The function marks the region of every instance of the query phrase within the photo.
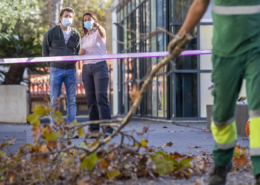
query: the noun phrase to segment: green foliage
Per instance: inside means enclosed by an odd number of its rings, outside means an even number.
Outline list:
[[[159,152],[155,152],[155,154],[150,154],[150,157],[153,163],[156,167],[153,171],[161,175],[168,174],[169,174],[174,170],[174,166],[178,165],[177,164],[177,162],[169,156],[161,151],[157,151]]]
[[[34,43],[35,39],[34,37],[30,37],[26,39],[20,35],[17,36],[13,35],[9,35],[11,36],[6,36],[0,37],[0,58],[11,58],[30,57],[34,57],[41,56],[41,45],[37,44]],[[25,69],[27,68],[31,71],[38,73],[42,73],[41,69],[47,66],[43,63],[39,63],[33,64],[34,63],[28,64],[20,64],[4,65],[0,65],[3,67],[9,67],[8,71],[6,70],[0,70],[0,80],[5,82],[3,83],[8,84],[13,84],[13,80],[11,79],[19,79],[17,83],[19,84],[22,80],[23,81],[22,77]],[[6,78],[8,79],[8,83],[6,82]]]
[[[33,111],[34,114],[40,116],[46,115],[52,110],[48,108],[46,110],[45,108],[41,106],[37,106]]]
[[[116,171],[109,171],[107,172],[107,176],[109,179],[113,179],[121,174],[119,170],[114,170]]]
[[[36,38],[32,36],[27,39],[24,39],[24,37],[20,35],[8,35],[10,36],[6,36],[0,37],[0,57],[3,58],[11,58],[28,57],[32,57],[41,56],[41,45],[37,44],[34,43],[35,39]]]
[[[31,16],[32,12],[31,13],[32,7],[35,7],[38,1],[36,0],[1,0],[0,3],[0,10],[1,14],[0,19],[0,36],[3,35],[11,34],[13,29],[15,26],[18,20],[19,20],[22,22],[24,22],[27,18]]]
[[[98,7],[97,5],[98,5],[104,0],[87,0],[89,1],[83,0],[64,0],[64,6],[62,7],[70,7],[74,9],[76,15],[73,23],[72,26],[78,30],[81,34],[83,34],[82,23],[82,17],[85,13],[90,12],[96,15],[97,18],[99,23],[100,24],[105,27],[106,25],[105,20],[106,22],[105,11],[102,7]]]
[[[90,155],[85,157],[83,161],[81,162],[81,166],[84,168],[86,168],[91,171],[95,165],[98,160],[98,158],[95,153],[94,153]]]
[[[64,120],[62,116],[62,113],[58,112],[60,111],[56,111],[52,113],[51,117],[57,122],[62,122]]]
[[[78,135],[83,138],[85,138],[84,128],[83,130],[83,128],[79,128],[77,131]]]
[[[152,154],[150,154],[150,159],[151,157],[152,162],[156,167],[154,170],[154,172],[159,174],[161,175],[165,174],[169,174],[173,172],[173,171],[177,171],[181,170],[186,167],[190,167],[190,163],[193,158],[191,157],[186,157],[183,159],[184,156],[177,157],[182,159],[178,160],[172,155],[167,154],[161,151],[159,151]]]

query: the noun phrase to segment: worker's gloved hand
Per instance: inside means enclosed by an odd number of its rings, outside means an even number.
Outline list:
[[[180,44],[181,42],[182,40],[183,42],[184,36],[184,35],[180,37],[181,36],[177,35],[176,36],[168,45],[168,49],[169,53],[173,53],[175,48],[176,50],[175,52],[179,53],[178,54],[182,52],[184,49],[185,51],[185,45]],[[189,34],[188,34],[187,33],[186,38],[187,36],[188,35],[190,41],[192,38],[193,37]]]

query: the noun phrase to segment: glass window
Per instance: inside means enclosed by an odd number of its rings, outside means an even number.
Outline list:
[[[200,31],[199,35],[200,39],[200,49],[212,49],[212,43],[213,29],[213,25],[200,25]],[[200,68],[203,69],[211,70],[212,69],[212,65],[211,58],[212,55],[200,55]]]
[[[121,20],[123,20],[124,16],[124,9],[121,9],[120,13],[121,11]]]
[[[128,59],[129,63],[129,72],[128,70],[129,74],[129,81],[134,80],[134,75],[135,63],[135,59],[131,58]]]
[[[180,0],[175,0],[174,3],[175,1],[174,7],[175,11],[174,12],[174,18],[175,18],[174,22],[184,22],[185,19],[191,4],[192,4],[193,0],[184,0],[186,1]]]
[[[127,33],[126,29],[122,29],[124,30],[124,49],[128,48],[127,47]],[[125,19],[124,22],[124,27],[127,28],[127,19]]]
[[[120,17],[121,18],[120,12],[118,12],[117,15],[117,22],[120,22],[121,21]]]
[[[152,83],[148,85],[147,91],[144,98],[144,111],[143,109],[144,115],[151,116],[152,116],[152,100],[151,102],[152,98],[152,88],[151,88],[153,83]]]
[[[127,19],[127,29],[131,30],[132,26],[132,22],[131,17],[130,15]],[[131,32],[127,32],[126,30],[127,37],[127,41],[128,41],[132,39],[132,33]],[[127,48],[131,47],[131,42],[130,42],[128,43],[127,44]]]
[[[129,87],[128,83],[123,83],[124,88],[123,86],[124,90],[123,93],[124,91],[123,101],[124,113],[126,114],[128,111],[128,105],[129,107],[128,103],[129,105],[128,97],[129,99],[128,92]]]
[[[151,5],[150,1],[146,1],[146,7],[145,5],[146,9],[145,11],[146,21],[146,33],[150,33],[151,27],[151,23],[150,18],[151,20],[150,13],[150,7],[151,9],[150,3]]]
[[[151,13],[152,11],[151,18],[151,32],[155,31],[156,29],[156,0],[151,0]]]
[[[152,39],[151,44],[151,51],[154,52],[156,51],[156,37],[152,37],[151,41]],[[155,64],[156,62],[156,58],[154,57],[151,58],[152,64]]]
[[[192,55],[188,56],[182,56],[177,58],[176,61],[176,69],[197,69],[197,56],[195,55]],[[187,50],[193,50],[197,49],[197,38],[192,39],[190,42],[189,42],[187,46]]]
[[[124,9],[124,19],[127,15],[127,6],[125,6]]]
[[[140,30],[140,21],[139,10],[136,10],[136,22],[135,20],[136,26],[136,34],[137,32],[136,37],[137,38],[136,43],[139,43],[141,41],[139,40],[140,34],[139,36]],[[139,50],[138,48],[137,51]]]
[[[167,90],[166,79],[166,75],[162,76],[160,76],[159,75],[157,84],[158,94],[158,117],[166,117],[167,115]]]
[[[157,0],[157,5],[156,3],[157,9],[156,13],[157,11],[157,27],[163,27],[164,22],[163,19],[164,18],[163,15],[163,6],[162,2],[164,1],[161,0]]]
[[[169,2],[170,6],[170,10],[168,11],[170,11],[169,15],[170,15],[169,19],[169,23],[173,22],[174,8],[173,10],[174,6],[174,0],[170,0],[170,4]]]
[[[175,88],[176,90],[176,100],[175,98],[176,106],[176,117],[198,117],[198,113],[197,94],[197,73],[177,73],[176,76]]]
[[[131,7],[131,2],[129,2],[128,5],[128,14],[131,14],[129,13],[133,10],[131,10],[132,6]]]
[[[140,0],[136,0],[136,5],[137,7],[140,3]]]
[[[134,10],[136,6],[136,4],[135,0],[132,0],[132,10]]]
[[[211,94],[211,90],[208,90],[208,86],[209,88],[212,84],[211,79],[211,73],[201,73],[200,76],[200,98],[201,102],[200,107],[200,111],[201,117],[206,117],[206,105],[212,105],[213,103],[213,96]]]
[[[124,62],[122,66],[123,70],[122,69],[123,73],[124,77],[123,75],[124,80],[122,81],[126,82],[129,81],[128,68],[128,61],[127,60],[129,59],[123,59]]]
[[[158,88],[157,81],[157,77],[154,77],[152,83],[152,116],[157,117],[157,104],[158,106],[157,101],[158,97],[157,96],[157,86]]]

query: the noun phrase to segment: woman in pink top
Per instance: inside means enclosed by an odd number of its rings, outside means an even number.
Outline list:
[[[107,120],[111,119],[110,105],[108,101],[107,91],[109,80],[108,69],[107,64],[105,60],[86,60],[83,67],[82,76],[83,81],[86,94],[88,110],[89,110],[89,121],[94,120],[107,119]],[[106,54],[106,33],[104,28],[99,24],[95,15],[91,13],[85,13],[82,20],[84,35],[82,39],[80,54],[83,55],[102,55]],[[96,133],[98,133],[100,128],[99,124],[94,124],[89,126],[89,130],[91,134],[91,138],[95,138]],[[104,136],[105,138],[112,134],[113,129],[109,127],[104,129]]]

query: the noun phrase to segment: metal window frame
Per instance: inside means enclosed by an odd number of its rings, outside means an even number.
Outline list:
[[[198,109],[197,111],[198,117],[175,117],[176,113],[176,89],[174,89],[173,95],[173,99],[174,100],[170,99],[171,103],[173,100],[173,106],[174,108],[172,112],[174,115],[174,117],[171,116],[171,120],[203,120],[207,119],[205,117],[201,117],[201,93],[200,88],[201,90],[201,85],[200,81],[201,81],[200,77],[201,73],[210,73],[213,71],[211,70],[201,70],[200,67],[200,55],[197,55],[197,69],[177,69],[174,74],[171,75],[171,80],[173,80],[175,85],[176,78],[176,74],[191,73],[196,73],[197,75],[197,105]],[[199,22],[199,24],[197,26],[197,49],[200,48],[200,26],[203,25],[213,25],[213,22]],[[175,22],[175,13],[173,13],[173,19],[171,23],[170,24],[170,28],[172,25],[173,29],[174,33],[175,33],[175,26],[179,26],[183,25],[184,22]],[[173,12],[175,9],[175,4],[173,0]]]
[[[166,77],[167,81],[167,101],[167,116],[165,117],[160,117],[160,119],[184,120],[204,120],[207,118],[201,116],[201,95],[200,88],[201,86],[200,81],[201,81],[200,77],[201,73],[211,73],[213,70],[204,70],[200,69],[200,57],[201,56],[197,55],[197,69],[178,69],[172,74]],[[197,103],[198,109],[197,111],[198,117],[172,117],[172,114],[176,115],[176,89],[171,87],[172,83],[176,81],[176,75],[181,73],[197,73]],[[166,0],[166,7],[167,5],[166,12],[166,29],[171,31],[172,26],[175,33],[175,26],[179,26],[183,24],[183,22],[175,22],[175,13],[173,12],[173,19],[170,21],[171,8],[170,6],[173,6],[173,11],[175,11],[175,5],[174,0],[172,1]],[[122,98],[124,98],[124,90],[122,86],[127,83],[133,83],[136,78],[136,59],[133,65],[135,65],[134,80],[123,82],[122,79],[122,75],[124,75],[122,69],[123,60],[120,60],[119,73],[118,71],[119,83],[119,89],[122,92],[119,92],[119,113],[123,114],[122,113],[122,108],[123,108],[120,104],[122,105]],[[132,9],[131,12],[127,12],[127,15],[122,17],[124,18],[118,22],[123,23],[130,16],[137,11],[141,11],[144,4],[149,0],[141,0],[141,2]],[[120,50],[118,46],[118,53],[124,53],[132,49],[136,50],[136,46],[139,45],[141,49],[142,43],[151,38],[142,39],[138,42],[133,42],[131,46],[122,50]],[[197,26],[197,48],[200,48],[200,25],[213,25],[213,23],[207,22],[200,22]],[[158,118],[158,106],[157,109],[157,116],[149,116],[144,114],[143,106],[144,108],[144,102],[142,101],[140,109],[140,116],[150,118]],[[168,64],[166,72],[161,73],[156,75],[157,84],[158,82],[158,77],[167,74],[170,70],[172,66]],[[144,26],[141,20],[141,13],[140,18],[139,24],[140,28]],[[166,39],[167,45],[171,39],[167,34]],[[145,69],[140,67],[140,71]],[[157,94],[157,102],[158,100],[158,92]],[[123,12],[125,7],[122,7]],[[152,100],[150,100],[152,105],[153,108]],[[158,11],[156,5],[156,12]],[[124,15],[126,13],[120,12]],[[128,7],[128,4],[124,5]],[[150,21],[151,19],[151,13],[150,15]],[[156,49],[158,50],[157,46],[156,44]],[[151,11],[151,6],[149,8]],[[171,1],[173,4],[171,5]],[[157,35],[156,40],[157,42]],[[175,87],[175,82],[174,85]],[[146,108],[147,110],[147,105]]]

